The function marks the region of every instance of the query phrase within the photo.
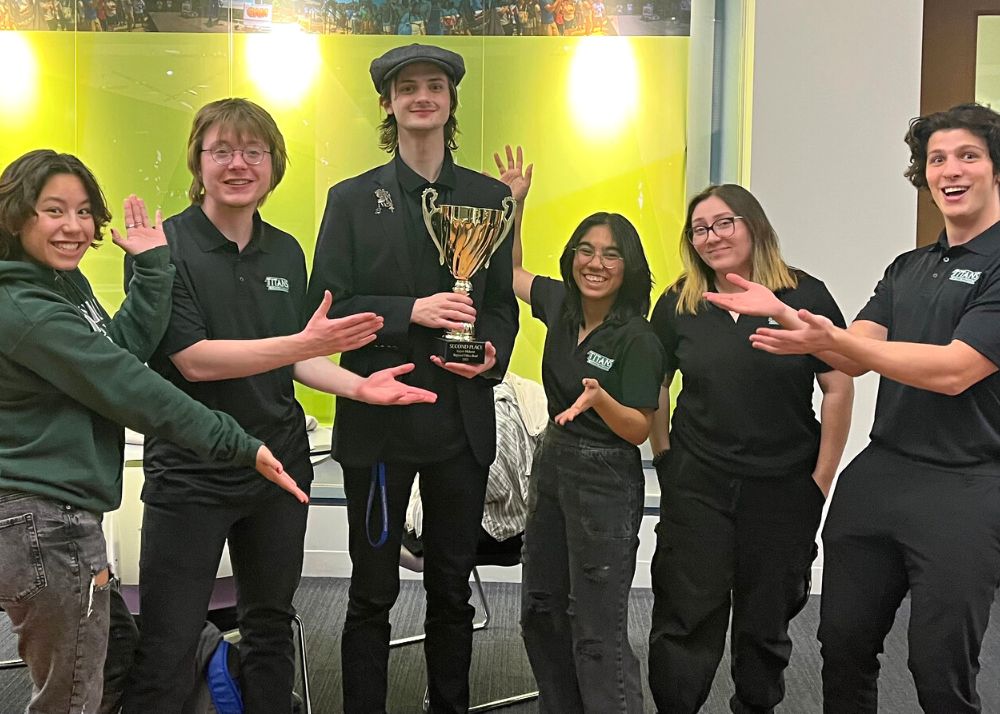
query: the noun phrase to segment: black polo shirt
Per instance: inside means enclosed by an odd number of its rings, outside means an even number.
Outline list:
[[[656,409],[663,376],[663,352],[645,317],[637,316],[621,322],[607,320],[596,328],[578,345],[579,324],[572,324],[562,316],[565,291],[563,282],[540,276],[532,281],[530,300],[533,315],[547,326],[542,365],[542,379],[551,419],[572,405],[583,392],[583,378],[594,378],[621,405],[639,409]],[[589,409],[561,428],[569,433],[598,443],[617,446],[629,443],[613,432],[595,410]]]
[[[1000,222],[967,243],[950,248],[943,232],[936,243],[899,255],[887,269],[870,300],[855,319],[871,321],[888,328],[887,340],[943,345],[959,339],[995,364],[1000,366]],[[900,384],[883,376],[880,381],[874,424],[871,435],[872,442],[930,466],[965,473],[1000,476],[1000,373],[992,374],[957,396],[948,396]]]
[[[164,227],[176,268],[171,319],[164,337],[149,365],[183,391],[208,407],[231,414],[248,433],[264,441],[304,489],[312,479],[303,411],[295,399],[291,365],[246,378],[191,383],[184,379],[168,357],[202,340],[248,340],[293,334],[303,329],[307,277],[303,253],[295,238],[254,217],[253,237],[242,252],[209,221],[200,206],[193,206],[164,222]],[[144,456],[145,483],[142,496],[147,503],[191,502],[210,503],[246,501],[271,494],[277,487],[259,476],[252,468],[233,469],[206,462],[190,451],[162,439],[147,438]]]
[[[387,461],[409,463],[429,463],[443,460],[459,454],[467,445],[458,397],[457,380],[463,379],[435,365],[425,357],[415,362],[415,368],[406,381],[429,389],[438,395],[435,405],[415,405],[391,410],[393,424],[389,427],[395,436],[384,443],[382,458]],[[421,202],[423,191],[431,186],[438,191],[437,204],[447,203],[457,180],[450,152],[446,151],[443,165],[436,182],[429,182],[410,168],[397,153],[394,161],[404,209],[404,222],[410,255],[415,265],[438,264],[438,252],[423,221]],[[451,291],[455,281],[445,266],[435,271],[419,271],[414,277],[415,294],[422,296]],[[454,415],[453,419],[439,419],[433,417],[442,413]],[[411,325],[411,329],[424,329],[417,326]],[[442,336],[445,330],[437,330]]]
[[[780,327],[770,318],[741,315],[735,322],[729,312],[704,302],[696,314],[677,314],[678,291],[667,290],[655,305],[650,322],[666,351],[666,373],[680,371],[684,379],[671,420],[671,438],[708,466],[734,476],[784,477],[811,472],[815,465],[821,429],[813,410],[814,375],[831,367],[811,356],[778,356],[752,348],[749,338],[759,327]],[[844,317],[822,281],[797,270],[798,287],[776,293],[781,300],[795,309],[804,308],[826,317],[843,328]]]

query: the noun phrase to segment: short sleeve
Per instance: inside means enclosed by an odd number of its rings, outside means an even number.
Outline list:
[[[169,323],[160,346],[160,351],[166,356],[171,356],[199,342],[208,338],[204,316],[185,278],[184,271],[178,270],[175,275],[172,293],[172,309]]]
[[[566,291],[563,282],[542,276],[536,276],[532,282],[530,294],[530,302],[533,316],[549,326],[556,321],[561,313]]]
[[[678,317],[676,312],[677,298],[677,293],[668,288],[658,300],[653,310],[650,320],[651,329],[662,346],[664,374],[674,372],[678,369],[679,364],[676,352],[678,340],[677,321]]]
[[[800,305],[812,313],[826,317],[837,327],[846,328],[846,323],[841,310],[826,286],[823,282],[804,273],[800,273],[799,289],[800,293]],[[813,372],[820,373],[831,371],[833,368],[825,362],[815,357],[810,356]]]
[[[862,320],[873,322],[887,328],[891,328],[892,302],[892,285],[894,270],[896,266],[895,260],[886,270],[881,280],[877,283],[874,293],[867,303],[855,317],[855,321]]]
[[[664,352],[656,335],[645,324],[643,319],[643,329],[631,337],[621,357],[623,361],[621,377],[621,392],[619,402],[625,406],[642,409],[657,409],[659,394],[664,374]]]

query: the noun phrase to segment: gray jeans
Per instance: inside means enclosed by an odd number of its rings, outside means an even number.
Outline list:
[[[635,566],[644,495],[644,478],[638,448],[627,445],[609,447],[568,435],[550,423],[536,448],[529,485],[528,513],[523,548],[522,627],[525,646],[540,690],[540,711],[546,714],[575,714],[579,712],[641,714],[643,707],[639,665],[628,639],[628,602]]]
[[[34,686],[27,712],[66,712],[70,714],[98,711],[102,699],[104,661],[108,641],[110,585],[94,586],[94,576],[108,566],[100,515],[43,497],[22,492],[0,491],[0,605],[8,614],[18,637],[19,654],[27,663]]]

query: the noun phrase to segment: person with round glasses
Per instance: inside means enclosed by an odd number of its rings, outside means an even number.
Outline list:
[[[650,436],[661,492],[660,518],[652,567],[653,605],[649,655],[649,684],[658,711],[682,714],[698,712],[709,695],[731,622],[731,670],[736,690],[729,703],[734,713],[769,712],[784,698],[783,674],[792,653],[787,625],[807,601],[819,519],[848,436],[853,398],[852,379],[812,356],[780,357],[752,349],[748,337],[769,318],[736,315],[704,301],[705,291],[736,292],[726,274],[764,283],[790,305],[827,316],[839,326],[845,324],[839,308],[821,281],[784,263],[774,229],[754,195],[736,184],[710,186],[690,201],[681,241],[682,275],[658,300],[650,321],[666,352],[666,374]],[[684,376],[672,418],[668,416],[670,386],[677,371]],[[813,387],[817,381],[823,394],[819,422],[813,410]]]
[[[638,445],[647,440],[663,374],[663,352],[647,321],[653,279],[636,228],[620,213],[597,212],[587,217],[575,228],[559,259],[561,280],[535,275],[523,268],[521,240],[523,205],[531,183],[532,166],[524,167],[522,150],[506,146],[506,160],[495,154],[501,180],[510,185],[517,204],[513,248],[514,292],[547,327],[541,368],[550,419],[535,449],[529,483],[528,509],[523,552],[521,625],[527,653],[539,687],[541,711],[571,714],[578,712],[641,714],[643,702],[639,663],[628,640],[628,597],[635,570],[639,527],[644,509],[644,477]]]

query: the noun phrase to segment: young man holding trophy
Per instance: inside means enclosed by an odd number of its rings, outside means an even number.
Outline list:
[[[425,587],[427,594],[426,645],[430,706],[432,712],[465,712],[469,707],[468,678],[474,613],[468,579],[474,563],[488,471],[495,456],[495,421],[492,388],[505,373],[518,326],[518,310],[512,287],[510,190],[502,183],[454,164],[450,151],[455,149],[457,86],[465,72],[463,57],[442,48],[418,44],[393,49],[373,61],[369,70],[386,116],[380,127],[380,146],[395,156],[390,162],[331,187],[319,234],[309,292],[310,304],[318,305],[326,289],[333,294],[332,318],[371,311],[385,318],[375,342],[342,355],[341,365],[362,375],[408,361],[417,365],[406,382],[438,393],[438,402],[401,409],[390,406],[373,407],[345,397],[337,398],[333,456],[343,465],[353,571],[342,645],[344,708],[345,712],[385,712],[390,625],[387,615],[399,592],[399,547],[412,480],[419,471],[424,509]]]

